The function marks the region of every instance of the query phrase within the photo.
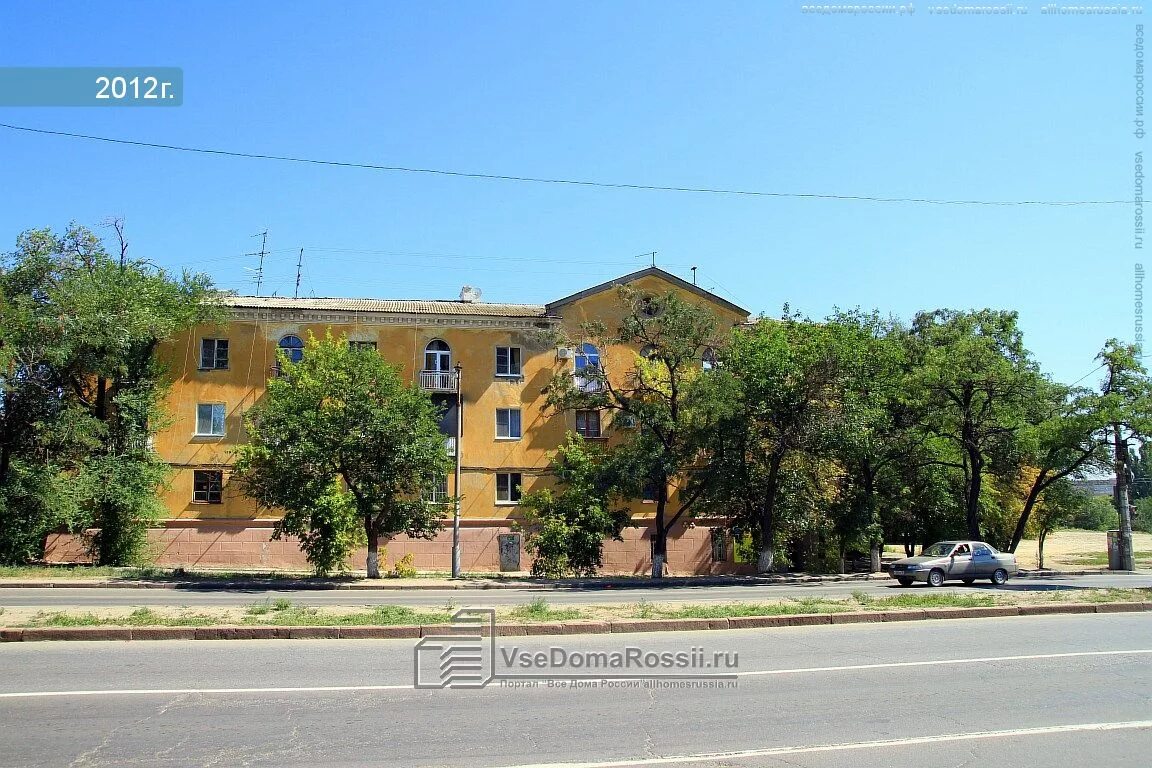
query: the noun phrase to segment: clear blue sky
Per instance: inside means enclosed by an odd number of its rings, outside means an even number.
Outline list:
[[[941,17],[916,1],[914,16],[812,16],[794,2],[362,3],[47,3],[7,1],[0,10],[0,66],[131,65],[180,66],[185,74],[184,106],[176,108],[0,108],[0,122],[154,142],[383,164],[629,183],[860,195],[989,200],[1119,200],[1133,195],[1135,26],[1141,17],[1050,16],[1035,1],[1028,16]],[[856,304],[907,317],[921,308],[1018,308],[1028,344],[1051,375],[1069,382],[1087,373],[1107,337],[1133,337],[1133,207],[1051,208],[917,205],[743,197],[535,185],[219,158],[0,131],[0,247],[8,250],[22,229],[125,217],[133,255],[210,272],[220,286],[252,293],[247,277],[262,230],[270,232],[265,292],[292,293],[297,249],[305,247],[304,295],[454,298],[464,283],[482,287],[486,301],[544,302],[643,266],[639,253],[656,250],[659,264],[683,276],[697,264],[701,283],[757,313],[776,314],[785,302],[813,317]]]

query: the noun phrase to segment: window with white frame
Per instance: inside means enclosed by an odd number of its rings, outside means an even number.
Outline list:
[[[423,499],[429,503],[443,503],[447,501],[449,497],[448,486],[448,479],[446,474],[442,474],[435,478],[431,484],[426,488],[422,494]]]
[[[499,504],[515,504],[520,502],[521,498],[522,473],[496,473],[496,502]]]
[[[203,370],[219,370],[228,368],[229,350],[229,341],[226,339],[204,338],[201,343],[200,361],[199,368]]]
[[[508,346],[496,346],[495,351],[495,371],[497,376],[510,377],[520,377],[522,373],[522,351],[520,347]]]
[[[448,372],[452,370],[451,357],[451,351],[449,345],[442,340],[436,339],[427,344],[425,351],[424,364],[424,371],[435,372]]]
[[[599,410],[591,409],[589,410],[578,410],[575,412],[576,420],[576,432],[584,438],[601,438],[601,420]]]
[[[503,439],[518,439],[522,437],[521,418],[521,409],[517,408],[498,408],[496,411],[496,437]]]
[[[203,436],[225,436],[225,405],[221,403],[202,403],[197,405],[196,435]]]
[[[222,470],[193,470],[193,503],[204,503],[217,504],[222,503],[222,488],[223,474]]]

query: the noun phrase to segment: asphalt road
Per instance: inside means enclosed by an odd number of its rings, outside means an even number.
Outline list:
[[[0,589],[0,606],[49,608],[117,606],[224,606],[247,605],[263,599],[287,598],[297,603],[314,606],[333,605],[345,606],[391,604],[414,606],[442,606],[451,601],[457,604],[495,606],[521,604],[540,596],[555,604],[661,602],[747,601],[777,599],[788,596],[847,598],[857,591],[876,596],[897,594],[906,591],[890,579],[864,581],[771,585],[730,585],[715,587],[695,587],[675,586],[641,589],[522,590],[516,589],[462,590],[275,590],[253,589],[223,590],[211,587],[172,589],[85,588]],[[1152,576],[1134,575],[1102,575],[1062,578],[1018,578],[1000,588],[985,582],[968,587],[950,584],[938,591],[961,593],[996,589],[1004,591],[1053,591],[1111,587],[1152,587]],[[910,589],[929,589],[924,585],[916,585]]]
[[[476,768],[577,765],[798,766],[821,768],[846,765],[1035,767],[1146,766],[1152,750],[1152,614],[1079,615],[688,633],[502,639],[498,659],[511,649],[611,652],[632,644],[647,652],[674,652],[696,647],[738,655],[736,687],[681,689],[640,685],[578,688],[501,686],[499,680],[480,690],[412,690],[412,641],[71,642],[0,645],[0,766],[329,766],[386,765]]]

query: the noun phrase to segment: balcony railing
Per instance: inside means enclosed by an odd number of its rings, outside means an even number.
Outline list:
[[[433,392],[455,392],[457,388],[457,374],[452,371],[421,371],[419,374],[419,381],[421,389]]]

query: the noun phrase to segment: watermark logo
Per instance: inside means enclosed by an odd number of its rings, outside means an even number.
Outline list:
[[[688,688],[711,688],[736,687],[738,652],[710,651],[696,645],[681,649],[656,651],[633,645],[623,645],[617,648],[586,650],[557,645],[531,649],[501,643],[497,637],[495,611],[488,608],[463,608],[453,614],[451,626],[444,634],[420,638],[413,650],[414,687],[420,689],[470,689],[483,688],[494,682],[503,687],[540,687],[573,689],[633,687]]]
[[[414,649],[414,688],[483,688],[494,679],[495,641],[495,610],[464,608],[453,614],[450,632],[443,635],[422,637]]]

